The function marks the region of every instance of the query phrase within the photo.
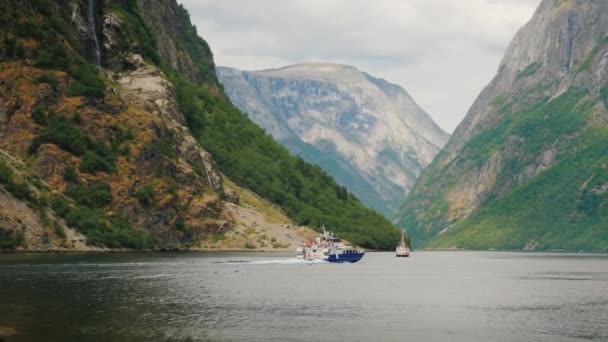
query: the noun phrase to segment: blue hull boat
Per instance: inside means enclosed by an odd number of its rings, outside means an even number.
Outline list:
[[[362,259],[365,253],[359,250],[354,247],[343,244],[341,240],[335,236],[330,232],[326,231],[323,225],[323,234],[310,242],[302,242],[296,251],[297,253],[297,258],[308,260],[323,260],[335,263],[343,263],[345,262],[354,263]]]
[[[339,263],[347,262],[354,263],[362,259],[365,253],[363,252],[356,252],[358,253],[344,254],[330,254],[327,258],[326,260],[330,262]]]

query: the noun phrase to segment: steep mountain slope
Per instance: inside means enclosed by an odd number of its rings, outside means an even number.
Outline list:
[[[409,192],[422,169],[427,166],[445,143],[448,137],[401,87],[373,77],[352,67],[325,63],[309,63],[289,66],[279,69],[256,71],[251,72],[221,67],[217,68],[218,77],[230,99],[254,121],[295,154],[301,155],[305,160],[319,165],[339,182],[353,192],[364,203],[392,217],[404,197]]]
[[[423,174],[402,211],[399,224],[407,228],[418,245],[433,247],[461,247],[470,248],[604,250],[608,249],[608,231],[606,223],[608,216],[608,154],[608,110],[608,1],[543,0],[530,22],[521,29],[512,41],[495,77],[479,96],[445,148]]]
[[[140,248],[174,246],[191,243],[211,234],[224,234],[235,222],[224,213],[222,199],[225,195],[221,177],[210,156],[191,135],[172,95],[172,85],[158,68],[145,64],[136,52],[144,53],[133,40],[139,38],[131,32],[137,28],[131,17],[139,14],[132,7],[124,12],[110,10],[102,12],[101,3],[72,1],[69,5],[50,2],[22,2],[4,1],[2,5],[7,9],[2,18],[2,67],[0,147],[3,151],[4,184],[19,183],[18,193],[5,186],[4,196],[25,202],[24,210],[3,207],[3,235],[12,241],[5,246],[22,245],[29,249],[84,248],[84,242],[91,246]],[[103,65],[112,82],[99,75],[95,66]],[[35,224],[17,224],[25,214]],[[121,3],[107,3],[108,8],[121,8]],[[21,234],[25,239],[15,240]]]
[[[319,222],[331,224],[355,242],[379,249],[398,237],[398,231],[378,214],[366,208],[317,168],[291,156],[236,109],[221,92],[215,73],[210,49],[190,23],[187,11],[173,0],[44,1],[0,0],[3,11],[0,15],[0,222],[0,248],[46,249],[211,247],[230,236],[242,242],[241,247],[289,246],[298,241],[296,228],[281,211],[297,222],[314,226]],[[240,186],[248,186],[263,198],[240,202],[239,194],[249,194]],[[244,238],[232,233],[254,230]],[[225,180],[224,172],[233,178],[236,184]],[[265,226],[279,236],[265,234]]]

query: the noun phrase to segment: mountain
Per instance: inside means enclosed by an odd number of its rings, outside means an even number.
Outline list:
[[[0,131],[0,249],[51,250],[79,250],[109,248],[289,248],[311,231],[297,225],[317,226],[323,222],[352,242],[371,248],[390,248],[398,239],[399,231],[379,214],[365,207],[352,195],[319,169],[290,154],[230,103],[217,81],[211,50],[190,22],[188,12],[174,0],[0,0]]]
[[[449,248],[608,250],[608,109],[608,2],[599,0],[543,0],[532,18],[514,37],[494,79],[480,94],[444,149],[424,172],[400,213],[399,225],[406,227],[418,246]]]
[[[425,111],[421,109],[403,88],[360,71],[353,67],[326,63],[305,63],[276,69],[256,71],[245,71],[222,67],[217,68],[218,77],[230,99],[257,124],[263,128],[292,153],[302,156],[305,160],[318,165],[351,191],[364,203],[388,216],[392,216],[414,184],[417,177],[447,141],[448,135],[439,128]]]

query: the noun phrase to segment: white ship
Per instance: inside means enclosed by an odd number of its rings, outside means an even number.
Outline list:
[[[333,235],[333,233],[327,231],[323,225],[323,234],[318,237],[312,242],[303,242],[296,248],[297,258],[308,260],[322,260],[339,263],[344,262],[348,262],[353,263],[358,261],[363,257],[365,253],[351,246],[344,245],[339,238]]]
[[[399,257],[409,257],[410,255],[410,250],[408,246],[406,245],[405,240],[405,233],[403,230],[402,233],[401,240],[399,244],[396,248],[396,256]]]

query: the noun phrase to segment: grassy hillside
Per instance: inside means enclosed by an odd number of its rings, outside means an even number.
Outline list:
[[[489,159],[497,152],[505,149],[512,137],[522,137],[521,149],[504,160],[495,186],[480,207],[473,215],[450,226],[448,230],[431,241],[425,246],[435,248],[455,247],[477,249],[521,249],[608,250],[608,230],[606,225],[608,218],[608,129],[594,123],[605,109],[600,99],[590,96],[585,90],[572,90],[550,101],[545,98],[529,106],[527,110],[511,113],[492,128],[481,132],[468,141],[464,149],[465,155],[430,177],[429,183],[436,177],[446,177],[440,173],[456,165],[463,172]],[[518,181],[517,176],[525,172],[526,168],[537,163],[538,156],[549,150],[555,151],[555,161],[552,166],[528,180]],[[440,229],[444,217],[438,214],[434,223],[430,217],[428,222],[437,228],[421,238],[428,238]],[[502,111],[506,112],[513,105],[512,101],[504,100]],[[450,178],[440,180],[446,185],[444,194],[450,190]],[[506,193],[501,189],[506,184],[515,184]]]
[[[391,248],[398,239],[398,231],[385,217],[370,209],[366,208],[351,194],[318,167],[307,163],[299,157],[291,156],[288,151],[252,122],[223,96],[215,96],[208,88],[197,86],[174,74],[172,78],[176,86],[178,103],[187,117],[190,128],[205,149],[211,153],[222,171],[241,186],[251,189],[273,203],[277,204],[299,225],[306,225],[318,228],[322,223],[333,229],[344,238],[365,247],[382,249]]]
[[[345,159],[345,158],[336,151],[334,145],[329,143],[324,146],[318,147],[305,143],[299,139],[293,139],[284,143],[288,146],[291,145],[294,152],[305,160],[312,161],[316,160],[315,164],[320,166],[324,170],[333,170],[333,176],[336,181],[348,189],[353,193],[356,193],[359,200],[367,204],[371,208],[389,217],[393,214],[387,209],[390,204],[380,198],[370,183],[363,178]]]
[[[73,242],[67,241],[60,220],[87,236],[89,244],[102,247],[149,248],[155,240],[143,231],[135,230],[123,216],[103,210],[113,199],[109,179],[118,177],[117,165],[128,153],[128,141],[135,138],[128,127],[121,123],[120,109],[107,102],[108,113],[98,118],[98,122],[92,122],[87,117],[93,113],[87,106],[87,102],[102,105],[105,94],[105,81],[96,68],[83,59],[78,52],[79,46],[62,17],[54,11],[50,1],[38,1],[34,6],[10,7],[0,16],[0,59],[3,84],[2,95],[14,117],[4,129],[3,146],[12,149],[16,156],[24,158],[28,166],[35,164],[42,145],[56,145],[58,160],[47,161],[45,167],[65,170],[63,178],[57,179],[56,185],[61,183],[61,189],[51,188],[30,170],[23,170],[29,176],[23,180],[4,163],[0,163],[0,186],[38,212],[46,231],[43,240],[56,240],[66,246]],[[22,235],[24,231],[11,227],[0,227],[2,237]],[[24,247],[26,242],[22,238],[19,244],[11,247]],[[7,243],[3,240],[0,244],[6,247]],[[23,146],[30,146],[24,152]]]
[[[163,230],[155,233],[176,243],[197,239],[210,227],[222,226],[219,202],[223,194],[202,184],[194,188],[198,178],[188,174],[189,188],[179,181],[175,173],[183,169],[172,141],[172,133],[147,112],[127,107],[115,93],[106,90],[115,85],[79,54],[80,47],[62,13],[61,3],[52,1],[29,1],[27,6],[10,0],[11,7],[0,16],[0,60],[4,79],[12,85],[1,89],[7,103],[19,103],[8,128],[12,130],[1,143],[29,165],[48,157],[48,146],[56,146],[47,179],[51,186],[49,198],[43,201],[43,210],[52,210],[70,226],[86,235],[89,242],[97,246],[143,248],[154,246],[157,242],[144,231],[134,228],[122,211],[146,220],[162,217]],[[392,248],[399,237],[399,231],[381,215],[365,207],[319,168],[291,155],[229,102],[216,81],[210,50],[202,38],[198,37],[184,8],[173,3],[178,8],[177,23],[166,23],[183,29],[173,40],[193,62],[197,75],[185,75],[171,68],[155,49],[161,49],[142,12],[133,0],[114,0],[107,3],[106,11],[111,11],[123,20],[122,30],[131,41],[130,52],[142,54],[146,62],[163,70],[173,84],[175,97],[191,131],[203,147],[211,153],[219,169],[241,186],[248,188],[277,205],[298,224],[314,227],[325,224],[350,241],[369,248]],[[1,187],[20,191],[13,183],[12,175],[2,168]],[[6,243],[11,246],[20,241],[19,235],[11,230]],[[196,206],[202,211],[193,213]],[[17,145],[11,139],[19,139]]]
[[[391,249],[399,238],[399,232],[387,219],[373,210],[366,208],[351,194],[318,167],[307,163],[300,158],[293,156],[234,106],[225,95],[216,93],[215,88],[218,84],[214,74],[211,81],[208,77],[200,77],[201,82],[195,84],[176,72],[166,69],[175,87],[177,100],[181,109],[187,118],[189,127],[202,146],[212,154],[220,170],[239,185],[254,191],[271,202],[279,205],[296,224],[318,228],[322,223],[334,230],[344,238],[364,247],[380,249]],[[187,35],[178,37],[178,42],[195,61],[199,57],[193,45],[206,44],[204,40]],[[191,26],[186,10],[181,6],[180,26]]]

